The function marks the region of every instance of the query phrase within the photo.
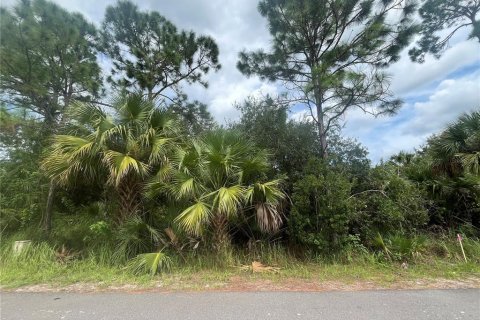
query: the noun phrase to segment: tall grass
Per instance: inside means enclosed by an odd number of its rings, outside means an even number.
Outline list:
[[[0,282],[2,287],[10,287],[46,283],[53,285],[62,285],[83,282],[105,285],[133,284],[148,285],[155,279],[173,283],[177,276],[191,278],[201,274],[207,277],[219,277],[226,279],[233,275],[247,276],[243,267],[251,265],[253,261],[258,261],[265,265],[279,267],[281,271],[275,276],[277,280],[283,277],[330,279],[397,279],[402,261],[409,261],[408,274],[413,277],[461,277],[463,273],[480,275],[480,240],[466,238],[463,243],[468,262],[464,262],[458,242],[448,235],[439,238],[427,237],[407,240],[394,236],[384,241],[392,254],[402,259],[388,259],[382,250],[372,251],[356,243],[340,253],[328,256],[321,256],[308,253],[304,256],[288,250],[286,246],[277,243],[259,242],[247,249],[230,247],[219,253],[205,249],[189,250],[184,252],[164,251],[168,264],[158,264],[159,271],[168,272],[153,278],[152,268],[143,268],[146,272],[139,272],[128,267],[131,260],[117,260],[116,248],[108,245],[99,245],[76,253],[67,259],[69,253],[46,242],[37,242],[17,254],[13,252],[13,238],[2,242],[0,249]],[[153,253],[146,258],[156,258]]]

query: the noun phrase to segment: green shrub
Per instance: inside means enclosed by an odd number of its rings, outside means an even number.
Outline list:
[[[161,239],[161,235],[160,232],[145,222],[139,217],[134,217],[129,219],[125,222],[115,231],[113,236],[116,248],[115,259],[120,261],[124,259],[130,259],[138,255],[146,252],[150,252],[156,249]]]
[[[422,196],[422,192],[412,183],[398,175],[391,167],[385,165],[373,168],[367,180],[362,182],[362,191],[356,194],[352,195],[351,200],[352,211],[351,228],[352,233],[359,234],[366,240],[373,238],[377,233],[386,234],[400,232],[406,234],[413,234],[427,224],[428,220],[428,213],[426,209],[426,204]]]
[[[67,215],[63,214],[57,214],[53,222],[54,226],[49,238],[53,244],[59,247],[64,246],[69,249],[78,251],[84,249],[87,244],[89,244],[89,240],[91,235],[89,227],[91,224],[95,223],[97,218],[83,214],[80,212],[77,214],[71,214]]]
[[[348,226],[350,218],[350,213],[349,198],[352,185],[345,176],[335,170],[327,165],[317,160],[311,160],[305,170],[303,177],[294,184],[294,188],[292,196],[293,207],[289,220],[289,234],[293,240],[310,248],[318,252],[325,252],[338,250],[344,246],[348,236]]]
[[[378,232],[371,242],[373,247],[381,252],[389,259],[397,261],[411,261],[420,258],[425,251],[426,253],[426,244],[427,238],[424,236],[419,236],[413,235],[407,236],[399,233],[383,236]]]

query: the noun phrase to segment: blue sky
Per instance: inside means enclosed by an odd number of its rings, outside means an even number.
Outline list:
[[[356,138],[369,149],[371,159],[376,162],[402,150],[410,151],[423,144],[429,136],[440,131],[462,113],[480,108],[480,44],[473,40],[466,40],[469,30],[463,29],[451,39],[449,48],[439,60],[429,56],[423,64],[411,63],[405,49],[400,60],[388,69],[392,80],[391,90],[406,102],[397,115],[392,117],[373,118],[355,110],[348,113],[344,119],[344,134]],[[244,50],[268,49],[270,38],[266,22],[257,11],[257,0],[179,0],[171,1],[139,0],[135,1],[142,10],[156,10],[181,28],[212,36],[219,45],[222,68],[218,73],[208,75],[209,88],[205,89],[199,86],[186,87],[186,91],[192,99],[200,100],[208,105],[210,111],[220,123],[237,119],[238,113],[232,104],[241,102],[250,95],[276,94],[284,90],[280,85],[262,81],[256,77],[246,78],[235,67],[239,51]],[[115,4],[115,0],[53,0],[69,10],[80,12],[89,20],[99,25],[102,19],[107,5]],[[10,6],[16,0],[1,0],[1,5]],[[292,117],[298,117],[300,110],[296,109],[292,111]]]

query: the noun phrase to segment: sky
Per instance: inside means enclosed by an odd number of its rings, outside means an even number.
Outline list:
[[[427,138],[433,134],[437,133],[463,113],[480,109],[480,44],[473,40],[467,40],[468,30],[463,29],[451,39],[449,47],[438,61],[429,55],[423,64],[411,62],[407,54],[408,48],[403,52],[401,59],[387,70],[391,78],[391,88],[393,93],[404,100],[404,105],[396,116],[375,118],[364,114],[359,110],[353,110],[347,113],[343,120],[344,124],[343,134],[356,139],[369,149],[369,156],[375,163],[400,151],[412,151],[424,144]],[[216,73],[211,73],[207,77],[210,86],[206,89],[198,85],[189,87],[185,90],[191,99],[195,99],[207,104],[211,113],[219,123],[231,122],[240,117],[233,104],[241,102],[250,95],[256,96],[268,94],[276,95],[285,89],[279,84],[263,81],[256,77],[247,78],[236,69],[239,51],[245,50],[269,49],[271,39],[267,27],[267,22],[257,11],[258,0],[136,0],[135,3],[143,10],[155,10],[177,25],[179,29],[192,30],[199,34],[209,35],[214,38],[219,47],[220,53],[219,57],[222,68]],[[69,10],[82,13],[88,20],[100,26],[106,6],[114,4],[117,0],[53,0]],[[16,0],[0,0],[1,6],[10,6]],[[292,118],[299,117],[299,109],[291,113]]]

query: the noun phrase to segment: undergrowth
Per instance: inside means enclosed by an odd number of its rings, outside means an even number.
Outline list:
[[[27,285],[44,284],[55,286],[63,286],[78,283],[92,283],[100,287],[123,285],[155,286],[160,280],[164,286],[179,286],[182,281],[189,283],[187,287],[194,287],[198,284],[225,282],[232,277],[237,276],[254,279],[267,279],[278,281],[291,278],[321,281],[336,280],[347,282],[367,280],[382,283],[390,283],[400,280],[431,278],[461,279],[465,277],[480,277],[480,240],[464,239],[463,244],[468,261],[465,262],[458,243],[447,237],[425,237],[407,240],[394,237],[383,239],[384,247],[379,246],[375,249],[367,248],[354,242],[340,253],[329,255],[313,255],[309,253],[302,256],[280,244],[259,243],[248,250],[229,248],[217,253],[204,249],[182,252],[170,250],[145,255],[143,261],[141,256],[134,259],[118,258],[118,252],[114,246],[104,245],[77,252],[42,241],[35,242],[19,253],[13,253],[13,242],[16,237],[2,241],[0,252],[0,283],[3,288],[13,288]],[[253,274],[249,268],[254,260],[266,265],[280,268],[274,273]],[[151,265],[154,260],[158,265]]]

